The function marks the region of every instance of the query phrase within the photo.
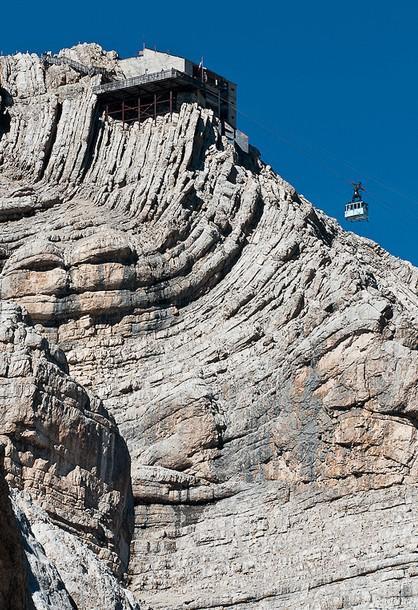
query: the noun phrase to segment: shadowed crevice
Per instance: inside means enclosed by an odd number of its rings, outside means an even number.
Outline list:
[[[4,135],[10,131],[11,121],[11,117],[8,108],[13,106],[13,99],[9,92],[4,88],[0,86],[0,141]]]
[[[44,156],[42,168],[36,181],[42,180],[49,164],[53,148],[56,140],[58,129],[59,122],[61,118],[62,112],[62,104],[58,102],[55,108],[55,112],[50,133],[48,140],[45,146]]]

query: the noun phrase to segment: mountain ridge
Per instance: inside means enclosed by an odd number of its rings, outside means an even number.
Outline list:
[[[30,414],[38,414],[38,401],[16,388],[28,388],[36,371],[31,360],[58,359],[47,372],[39,422],[49,430],[52,413],[63,414],[59,442],[68,456],[68,409],[80,409],[87,393],[99,408],[101,426],[110,427],[130,454],[123,461],[124,485],[132,485],[131,540],[127,585],[142,609],[195,608],[414,608],[417,600],[416,555],[413,539],[417,487],[416,424],[418,401],[418,270],[393,257],[371,241],[346,232],[259,160],[255,148],[245,154],[219,134],[219,121],[211,110],[184,103],[179,112],[127,127],[99,115],[92,88],[102,76],[81,75],[63,64],[46,67],[35,54],[1,58],[2,88],[14,100],[1,106],[8,119],[0,139],[0,218],[2,228],[0,290],[3,315],[3,411],[6,479],[16,488],[16,460],[24,460],[23,490],[51,516],[58,485],[79,499],[80,512],[63,505],[72,518],[57,524],[75,547],[86,543],[104,564],[109,542],[80,534],[85,516],[97,510],[95,527],[107,530],[108,541],[117,538],[120,525],[106,516],[116,499],[117,477],[110,473],[108,501],[91,461],[92,437],[85,417],[79,429],[89,439],[80,453],[81,480],[69,480],[55,454],[40,463],[33,447],[16,458],[12,426],[31,438]],[[117,68],[117,58],[96,45],[78,45],[68,55],[79,61]],[[117,583],[121,553],[113,564],[114,576],[91,576],[98,592],[114,580],[115,595],[102,608],[135,607]],[[56,566],[77,608],[94,609],[95,597],[80,597],[74,566]],[[54,540],[46,542],[48,528],[39,527],[40,514],[26,509],[54,564]],[[34,493],[37,468],[59,474],[56,481]],[[22,395],[26,419],[13,419],[8,396]],[[96,425],[98,455],[103,434]],[[88,481],[88,494],[82,495],[83,481]]]

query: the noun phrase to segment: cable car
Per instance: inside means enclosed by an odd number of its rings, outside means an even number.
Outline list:
[[[368,205],[363,199],[359,191],[365,191],[364,187],[362,186],[361,181],[357,183],[353,183],[353,190],[354,190],[351,202],[349,202],[345,205],[345,209],[344,216],[347,221],[359,221],[368,220]]]
[[[368,220],[368,204],[362,200],[355,202],[350,202],[345,205],[345,209],[344,216],[346,220],[351,221],[355,221]]]

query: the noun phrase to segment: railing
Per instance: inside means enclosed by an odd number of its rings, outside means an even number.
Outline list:
[[[195,79],[184,73],[178,70],[173,68],[166,70],[162,70],[159,72],[147,74],[123,80],[117,80],[109,83],[98,85],[93,87],[93,92],[99,94],[120,89],[134,87],[139,85],[172,78],[182,78],[194,83]]]
[[[41,58],[45,63],[59,65],[67,65],[77,71],[87,75],[97,75],[95,74],[109,75],[108,71],[104,68],[97,66],[87,66],[70,58],[62,56],[61,57],[44,54]]]

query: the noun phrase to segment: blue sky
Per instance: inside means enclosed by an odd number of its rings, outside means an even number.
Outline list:
[[[56,51],[80,42],[98,42],[107,49],[115,49],[123,56],[134,55],[143,44],[198,60],[203,56],[206,65],[238,83],[239,127],[250,135],[250,141],[261,151],[263,159],[316,205],[338,219],[344,227],[377,241],[392,253],[418,265],[417,231],[418,219],[418,4],[410,0],[395,3],[387,0],[313,1],[280,0],[259,2],[211,1],[107,2],[73,0],[69,3],[15,1],[2,6],[2,29],[0,49],[4,54],[16,51]],[[347,225],[342,218],[343,205],[351,197],[350,182],[361,179],[366,186],[370,212],[370,222]]]

